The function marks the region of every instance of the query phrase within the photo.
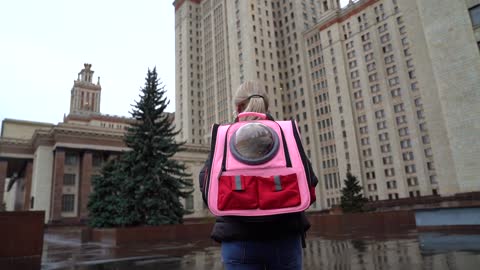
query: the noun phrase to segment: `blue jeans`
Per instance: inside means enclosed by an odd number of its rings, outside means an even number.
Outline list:
[[[222,242],[221,249],[222,259],[226,269],[231,270],[302,270],[302,251],[301,236],[291,236],[283,239],[266,241],[238,241]]]

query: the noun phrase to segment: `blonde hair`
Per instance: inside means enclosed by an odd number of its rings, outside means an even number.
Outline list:
[[[245,112],[249,112],[268,113],[269,102],[268,97],[261,83],[257,81],[246,81],[239,86],[236,92],[234,99],[235,113],[234,111],[235,118],[238,113]],[[252,120],[257,119],[257,117],[246,117],[242,120]],[[241,112],[238,108],[242,108]]]

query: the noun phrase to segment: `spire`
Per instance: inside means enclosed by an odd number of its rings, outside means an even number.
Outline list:
[[[74,81],[74,85],[71,91],[70,109],[70,113],[79,113],[83,114],[100,113],[100,104],[101,94],[100,77],[98,77],[96,84],[92,82],[93,76],[94,71],[91,69],[92,65],[85,63],[83,68],[78,74],[77,80]]]
[[[91,70],[91,66],[93,65],[85,63],[84,65],[84,69],[81,70],[78,75],[78,80],[83,82],[92,83],[92,79],[94,71]]]

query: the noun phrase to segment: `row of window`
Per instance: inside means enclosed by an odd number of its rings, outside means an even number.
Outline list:
[[[65,155],[65,159],[64,164],[68,166],[73,166],[77,165],[79,161],[79,157],[78,154],[69,152],[68,151]],[[102,166],[103,163],[105,158],[104,157],[102,154],[93,154],[92,157],[92,166],[94,167],[98,167]]]

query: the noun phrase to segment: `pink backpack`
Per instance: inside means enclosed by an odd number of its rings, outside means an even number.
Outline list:
[[[215,124],[212,129],[212,136],[211,167],[205,174],[205,180],[203,194],[210,210],[215,216],[263,216],[305,211],[316,199],[315,188],[317,180],[302,146],[296,122],[294,120],[288,121],[279,121],[267,120],[266,114],[247,112],[239,114],[239,118],[250,116],[256,116],[262,120],[241,121],[231,124],[219,125]]]

